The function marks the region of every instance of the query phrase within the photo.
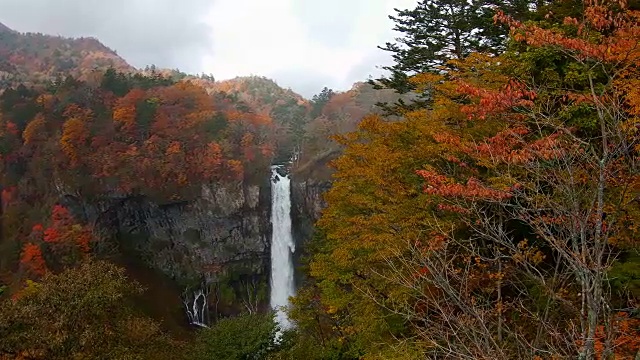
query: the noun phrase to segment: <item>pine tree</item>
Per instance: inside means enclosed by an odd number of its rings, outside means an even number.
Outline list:
[[[414,10],[403,10],[395,9],[397,15],[388,17],[395,22],[394,30],[403,34],[394,43],[388,42],[379,49],[392,53],[394,65],[381,67],[389,72],[390,76],[368,81],[377,89],[390,88],[403,95],[416,89],[409,79],[414,74],[430,72],[441,72],[450,59],[462,59],[472,52],[486,52],[499,55],[504,49],[508,30],[493,24],[493,18],[495,8],[506,9],[509,14],[515,13],[519,19],[528,16],[530,0],[501,1],[503,0],[421,0]],[[413,109],[425,107],[429,101],[428,93],[415,97],[409,105],[401,99],[396,104],[377,104],[389,113],[397,114],[399,109]]]
[[[326,87],[324,87],[320,93],[313,96],[312,101],[312,109],[310,114],[312,119],[317,117],[321,115],[324,107],[331,99],[335,94],[333,90]]]

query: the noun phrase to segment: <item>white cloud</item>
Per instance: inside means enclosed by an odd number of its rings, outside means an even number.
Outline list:
[[[415,6],[416,0],[349,0],[349,6],[341,5],[345,0],[216,0],[208,17],[208,22],[212,30],[213,45],[212,54],[203,59],[203,68],[218,79],[225,79],[251,74],[272,77],[283,86],[290,87],[306,96],[311,96],[325,86],[340,90],[349,89],[353,82],[365,79],[368,74],[379,74],[375,67],[389,60],[376,46],[393,39],[392,23],[388,18],[394,7],[410,8]]]

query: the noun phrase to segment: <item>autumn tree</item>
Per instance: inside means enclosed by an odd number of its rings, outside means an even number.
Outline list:
[[[629,226],[636,213],[636,173],[634,163],[637,139],[634,130],[637,90],[629,87],[637,77],[637,13],[610,3],[586,3],[584,20],[569,19],[549,29],[500,15],[496,18],[510,25],[514,41],[525,44],[497,58],[474,53],[461,60],[452,60],[450,70],[444,74],[421,73],[410,80],[417,91],[428,91],[433,97],[432,108],[407,113],[405,119],[398,123],[367,119],[356,132],[345,137],[346,153],[335,162],[337,170],[334,186],[326,196],[329,205],[318,224],[324,237],[314,250],[309,266],[313,280],[292,311],[315,340],[338,339],[357,357],[383,358],[392,351],[408,358],[488,358],[577,357],[589,359],[634,353],[616,345],[638,334],[622,309],[632,308],[635,300],[616,294],[607,275],[615,262],[626,261],[624,254],[637,248],[634,226]],[[418,168],[403,170],[417,163]]]
[[[20,260],[20,264],[27,277],[38,278],[46,274],[47,268],[40,246],[32,243],[26,243],[23,248]]]
[[[176,350],[177,343],[172,342],[160,329],[156,322],[133,311],[131,304],[132,298],[141,292],[140,286],[126,277],[123,270],[105,262],[92,262],[73,269],[69,269],[57,275],[47,274],[39,283],[33,283],[17,300],[7,300],[0,303],[0,356],[8,356],[13,358],[52,359],[86,358],[105,359],[145,358],[174,359],[179,355]]]
[[[546,353],[590,359],[617,355],[616,339],[627,336],[619,324],[620,314],[612,309],[612,293],[607,275],[618,254],[635,241],[628,238],[628,212],[636,206],[628,200],[636,196],[636,133],[628,128],[636,117],[636,91],[629,88],[629,81],[638,77],[638,13],[609,2],[585,2],[585,19],[565,18],[563,28],[549,29],[522,23],[500,13],[496,18],[510,25],[514,40],[529,45],[533,54],[518,54],[512,72],[523,80],[511,80],[498,90],[458,81],[458,92],[472,102],[459,108],[471,121],[504,120],[504,127],[481,141],[466,139],[451,132],[440,133],[435,139],[445,147],[460,149],[458,156],[449,160],[447,166],[430,166],[418,172],[425,180],[425,192],[440,201],[442,211],[460,215],[473,242],[462,240],[451,231],[440,233],[446,239],[439,250],[417,248],[410,262],[426,269],[421,278],[443,291],[450,303],[462,304],[465,298],[448,284],[452,279],[460,278],[460,272],[445,266],[455,259],[444,251],[464,245],[479,267],[495,272],[494,291],[483,296],[485,308],[495,308],[493,315],[474,303],[466,302],[462,309],[466,315],[484,323],[484,335],[498,340],[481,348],[484,353],[493,351],[495,357],[509,357],[505,340],[522,356],[541,356]],[[526,56],[534,57],[544,50],[566,60],[558,63],[568,71],[553,81],[530,82],[541,74],[527,64]],[[538,328],[530,333],[509,321],[514,312]],[[447,317],[448,325],[459,323],[451,331],[464,328],[458,317]],[[401,282],[408,287],[414,287],[414,280],[405,276]],[[468,354],[471,349],[466,345],[455,350],[461,355]],[[439,281],[435,273],[447,273],[447,281]]]
[[[43,228],[40,224],[35,225],[32,230],[32,236],[42,240],[48,251],[52,256],[51,263],[60,266],[67,266],[74,265],[87,259],[91,250],[91,246],[95,240],[90,228],[88,226],[80,224],[75,220],[67,208],[60,205],[55,205],[52,211],[50,224],[47,228]]]
[[[144,100],[145,92],[140,89],[133,89],[118,101],[114,108],[113,115],[114,122],[121,133],[129,139],[135,138],[139,129],[137,125],[136,116],[136,108],[139,103]]]
[[[33,120],[29,122],[25,129],[23,133],[23,139],[25,144],[32,144],[46,140],[46,133],[45,120],[43,114],[38,114]]]
[[[70,161],[70,166],[75,167],[80,164],[82,148],[88,137],[88,129],[87,129],[83,119],[75,118],[70,118],[65,123],[63,127],[63,134],[60,140],[61,149]]]

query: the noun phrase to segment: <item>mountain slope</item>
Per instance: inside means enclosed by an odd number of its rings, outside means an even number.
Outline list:
[[[123,72],[128,72],[136,70],[114,51],[93,38],[67,38],[36,33],[19,33],[0,23],[0,87],[13,85],[19,82],[33,84],[42,83],[54,79],[59,76],[72,75],[83,80],[88,80],[94,70],[103,71],[110,67]]]
[[[305,139],[298,158],[294,166],[294,171],[299,174],[312,172],[314,177],[328,179],[331,172],[327,166],[328,162],[341,154],[341,146],[332,138],[336,135],[348,133],[356,130],[361,121],[367,114],[379,113],[383,110],[375,105],[379,103],[392,103],[401,98],[406,98],[411,95],[400,95],[391,89],[377,90],[370,84],[362,82],[356,82],[349,91],[332,94],[315,117],[308,120],[305,125]],[[389,116],[390,121],[396,119]]]
[[[268,113],[280,105],[287,104],[304,106],[308,106],[308,101],[301,96],[290,89],[283,88],[274,81],[265,77],[255,76],[249,76],[245,77],[237,77],[233,79],[221,81],[214,83],[212,87],[213,90],[227,93],[238,96],[238,100],[245,102],[262,111]]]
[[[277,151],[276,161],[288,161],[294,152],[299,152],[298,160],[304,162],[314,159],[320,154],[333,153],[337,145],[329,136],[355,130],[361,119],[367,114],[377,111],[376,102],[395,102],[400,97],[392,90],[377,90],[363,82],[356,83],[349,91],[335,93],[331,92],[331,97],[319,102],[316,98],[309,100],[289,89],[279,86],[274,80],[259,76],[247,76],[216,82],[212,76],[196,76],[169,69],[135,69],[114,51],[93,38],[66,38],[35,33],[19,33],[0,23],[0,89],[22,83],[28,85],[42,84],[60,77],[71,75],[83,81],[94,82],[101,80],[100,74],[111,67],[120,72],[130,73],[134,72],[153,77],[160,76],[177,81],[190,82],[206,89],[208,93],[223,93],[246,110],[273,119],[275,140]]]

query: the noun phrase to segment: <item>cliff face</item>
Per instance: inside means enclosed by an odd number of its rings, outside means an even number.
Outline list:
[[[154,203],[143,197],[111,197],[91,200],[68,193],[62,196],[62,203],[73,211],[77,218],[93,225],[103,238],[115,240],[121,252],[131,255],[175,280],[182,288],[198,288],[204,279],[217,294],[220,284],[237,288],[237,297],[246,292],[247,283],[254,291],[261,307],[268,306],[268,287],[270,274],[271,206],[271,190],[270,177],[265,176],[263,183],[256,185],[239,183],[232,185],[205,187],[196,201],[161,205]],[[312,238],[315,224],[325,206],[323,195],[331,185],[330,181],[313,177],[293,176],[291,184],[292,206],[291,210],[293,233],[296,243],[295,264],[299,265],[308,243]],[[298,271],[296,278],[298,285],[304,280]],[[245,301],[237,298],[229,300],[229,304]],[[114,242],[105,241],[103,246],[113,246]]]
[[[332,182],[325,180],[316,180],[312,178],[298,180],[294,178],[292,182],[291,194],[292,198],[292,221],[294,224],[294,231],[301,235],[310,234],[316,221],[320,218],[322,210],[326,207],[326,203],[323,198],[324,193],[330,188]],[[296,237],[301,240],[308,239],[304,235]]]
[[[320,218],[322,211],[327,205],[323,198],[324,193],[331,187],[331,182],[327,180],[322,180],[309,177],[305,178],[299,177],[293,177],[291,185],[292,207],[291,211],[293,236],[296,243],[296,249],[301,249],[294,254],[294,262],[298,267],[301,263],[301,257],[306,255],[305,250],[309,241],[313,238],[316,221]],[[299,286],[304,279],[299,271],[296,281]]]
[[[264,183],[259,185],[238,184],[203,188],[201,195],[196,201],[159,206],[141,197],[109,198],[90,202],[70,195],[64,196],[64,201],[78,216],[82,217],[104,236],[117,240],[122,251],[132,251],[146,263],[181,283],[192,283],[200,280],[203,275],[209,282],[217,281],[219,277],[233,273],[235,278],[239,275],[268,275],[270,246],[270,184],[266,178]]]

